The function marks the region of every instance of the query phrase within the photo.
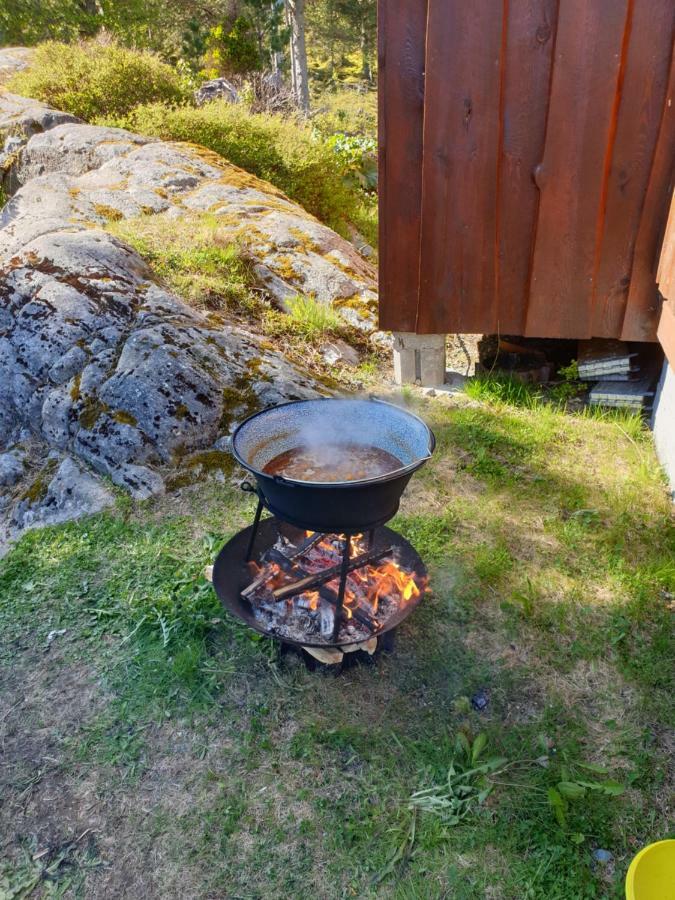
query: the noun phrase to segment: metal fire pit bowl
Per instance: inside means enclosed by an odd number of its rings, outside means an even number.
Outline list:
[[[301,641],[295,641],[265,629],[254,615],[251,603],[240,595],[242,591],[254,579],[246,562],[247,550],[254,529],[253,525],[237,533],[223,548],[215,561],[213,572],[213,586],[225,609],[250,627],[262,634],[279,639],[285,644],[301,647],[340,647],[339,640],[319,640],[314,636]],[[371,546],[372,550],[385,549],[393,545],[397,551],[397,560],[401,567],[426,579],[427,571],[419,555],[408,541],[392,529],[382,527],[375,531]],[[266,550],[274,545],[280,533],[296,544],[302,540],[305,532],[274,518],[268,518],[259,523],[254,545],[254,558],[259,559]],[[376,630],[371,633],[371,637],[379,637],[394,629],[414,610],[421,600],[424,592],[417,597],[412,598],[403,605]]]
[[[317,400],[293,401],[257,413],[245,420],[235,431],[232,440],[232,450],[237,461],[255,477],[258,498],[275,516],[300,528],[326,533],[351,534],[370,530],[383,524],[397,513],[401,496],[413,473],[429,459],[434,450],[435,440],[433,433],[421,419],[409,412],[385,401],[326,398]],[[402,461],[401,468],[370,479],[336,482],[315,482],[292,480],[279,475],[270,475],[262,471],[265,465],[282,452],[305,445],[309,442],[361,445],[386,450]]]

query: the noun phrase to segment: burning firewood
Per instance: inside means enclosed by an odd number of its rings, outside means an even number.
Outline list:
[[[303,555],[325,537],[320,533],[312,533],[297,547],[292,548],[290,552],[282,553],[280,549],[276,547],[272,547],[268,552],[268,556],[273,555],[275,558],[275,562],[279,563],[284,567],[292,563],[294,559]],[[263,570],[256,579],[241,592],[243,597],[247,597],[254,593],[257,588],[265,583],[270,577],[263,567]]]
[[[305,591],[314,589],[338,577],[340,573],[340,565],[335,565],[317,574],[308,574],[293,583],[276,589],[272,592],[277,600],[283,600]],[[350,572],[371,563],[375,562],[392,553],[392,548],[390,547],[384,550],[369,552],[362,554],[350,561],[347,572]]]
[[[250,603],[255,616],[269,633],[301,643],[307,637],[319,638],[327,643],[371,647],[370,640],[401,605],[420,595],[422,585],[417,583],[414,573],[407,572],[399,565],[394,547],[368,549],[360,535],[349,539],[352,559],[343,563],[344,538],[333,535],[310,534],[296,546],[282,536],[261,558],[262,567],[240,595]],[[336,632],[336,610],[340,608],[339,587],[343,564],[346,565],[344,600],[341,610],[340,623]]]

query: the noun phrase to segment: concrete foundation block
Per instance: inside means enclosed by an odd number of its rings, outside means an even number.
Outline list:
[[[673,499],[675,499],[675,371],[665,361],[654,405],[652,424],[656,449],[659,460],[664,468],[669,481]]]
[[[442,334],[422,334],[395,332],[393,338],[395,380],[398,384],[413,383],[418,383],[424,386],[443,385],[445,378],[445,346],[446,336]]]

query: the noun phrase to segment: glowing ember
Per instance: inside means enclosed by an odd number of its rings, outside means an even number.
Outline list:
[[[251,563],[252,581],[242,594],[248,599],[259,622],[271,633],[297,641],[310,640],[332,643],[335,620],[335,609],[339,588],[339,567],[342,559],[343,539],[338,536],[326,535],[312,542],[313,532],[307,532],[302,546],[309,545],[300,553],[299,548],[281,537],[267,555],[269,560],[262,566]],[[362,534],[350,537],[350,558],[352,562],[364,556],[364,563],[347,574],[342,620],[337,642],[347,644],[368,640],[405,606],[420,597],[426,586],[425,578],[402,567],[397,560],[395,551],[372,552]],[[317,576],[328,571],[332,573],[330,578],[317,584]]]

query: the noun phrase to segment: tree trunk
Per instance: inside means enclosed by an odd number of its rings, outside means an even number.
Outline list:
[[[365,17],[365,13],[361,19],[360,45],[362,62],[362,77],[364,81],[372,82],[372,74],[370,66],[370,47],[368,31]]]
[[[286,8],[287,20],[290,31],[290,48],[292,88],[296,103],[305,115],[309,113],[309,91],[305,34],[305,18],[304,14],[305,0],[286,0]]]

